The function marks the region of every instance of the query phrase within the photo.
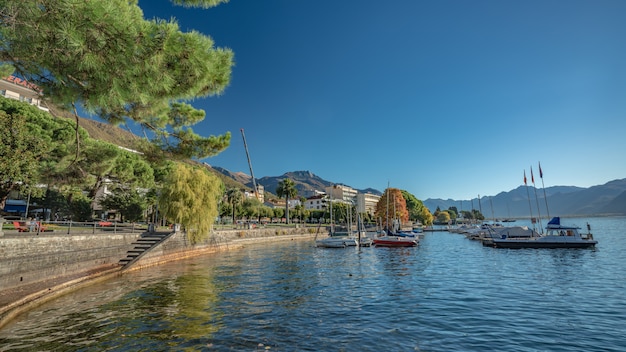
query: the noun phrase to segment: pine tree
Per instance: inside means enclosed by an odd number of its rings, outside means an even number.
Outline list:
[[[154,144],[162,150],[182,158],[202,158],[215,155],[224,150],[230,143],[230,132],[218,136],[200,137],[189,127],[204,119],[205,113],[184,102],[197,98],[221,94],[229,83],[234,55],[230,49],[215,48],[212,38],[194,31],[183,34],[176,22],[156,19],[146,21],[136,1],[122,0],[0,0],[0,60],[3,64],[0,72],[6,75],[8,66],[22,77],[41,88],[46,100],[70,109],[80,106],[115,125],[133,121],[140,125]],[[219,0],[179,0],[174,2],[188,6],[211,7],[225,1]]]

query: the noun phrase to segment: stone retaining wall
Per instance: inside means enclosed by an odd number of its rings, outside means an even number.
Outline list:
[[[128,251],[134,247],[134,242],[143,234],[137,233],[95,234],[79,235],[57,234],[5,236],[0,238],[0,290],[17,287],[45,280],[111,267],[116,267],[120,259],[125,258]],[[240,246],[247,241],[289,240],[295,237],[314,236],[318,229],[310,228],[262,228],[242,230],[230,230],[214,231],[204,242],[193,245],[189,242],[185,234],[181,232],[176,233],[143,255],[138,261],[131,265],[132,270],[164,262],[225,249],[234,246]],[[320,229],[320,236],[329,235],[325,229]]]
[[[173,235],[152,249],[129,267],[132,270],[159,264],[165,262],[228,249],[240,247],[249,242],[274,241],[280,241],[315,237],[318,229],[310,227],[303,228],[288,228],[284,229],[276,228],[260,228],[244,230],[230,230],[214,231],[204,242],[191,245],[184,232],[178,232]],[[328,236],[327,229],[320,229],[318,236]]]
[[[115,267],[121,258],[125,257],[128,250],[133,249],[133,242],[141,235],[140,233],[124,234],[120,233],[114,234],[101,233],[94,235],[77,235],[57,234],[6,236],[0,238],[0,289],[11,288],[57,277],[70,275],[102,267]]]

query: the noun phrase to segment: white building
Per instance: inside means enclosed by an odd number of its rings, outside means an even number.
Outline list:
[[[358,192],[357,190],[347,186],[343,185],[333,185],[325,188],[326,194],[334,201],[338,201],[349,204],[356,204],[356,200]]]
[[[243,195],[247,198],[254,198],[256,197],[261,203],[265,203],[264,196],[264,186],[263,186],[259,184],[256,185],[258,193],[258,197],[253,190],[245,190]]]
[[[308,197],[304,204],[306,210],[324,210],[326,202],[324,201],[325,197],[324,195],[317,195],[310,197]]]
[[[46,111],[50,110],[43,105],[42,96],[39,87],[15,76],[10,76],[0,80],[0,95],[10,99],[18,100],[36,106],[40,109]]]
[[[377,203],[380,201],[381,196],[368,193],[357,193],[357,200],[356,204],[358,213],[367,213],[371,215],[374,215]]]

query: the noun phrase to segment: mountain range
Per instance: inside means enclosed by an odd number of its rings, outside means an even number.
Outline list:
[[[438,207],[441,211],[455,206],[459,211],[464,210],[478,209],[487,218],[519,218],[557,216],[621,215],[626,215],[626,179],[609,181],[605,184],[585,188],[573,186],[554,186],[543,189],[530,186],[521,186],[515,189],[492,196],[486,196],[469,200],[437,199],[430,199],[422,200],[425,206],[433,213]],[[309,171],[292,171],[279,176],[258,178],[256,182],[264,187],[266,193],[275,194],[278,183],[287,177],[293,180],[299,195],[310,196],[314,190],[324,191],[325,187],[338,183],[325,180]],[[252,180],[250,176],[242,172],[233,173],[221,167],[211,166],[215,171],[252,189]],[[381,191],[371,188],[357,190],[362,193],[369,193],[381,195]]]
[[[570,186],[554,186],[543,189],[530,186],[522,186],[507,192],[502,192],[494,196],[487,196],[464,201],[448,199],[428,199],[422,202],[432,211],[438,207],[443,210],[453,206],[460,210],[478,209],[487,218],[524,218],[533,217],[611,215],[626,215],[626,179],[617,179],[604,184],[585,188]]]
[[[313,195],[317,191],[324,192],[325,188],[334,184],[339,184],[325,180],[309,171],[292,171],[279,176],[272,177],[268,176],[256,179],[257,184],[262,185],[266,193],[276,194],[276,190],[278,183],[287,178],[291,179],[295,183],[295,187],[299,195],[306,196]],[[211,166],[213,170],[217,171],[223,175],[233,179],[251,189],[252,189],[252,177],[242,172],[232,172],[226,169],[216,166]],[[357,190],[362,193],[370,193],[378,195],[382,195],[382,193],[376,189],[369,188],[367,189]]]
[[[438,207],[443,210],[452,207],[463,210],[479,209],[486,218],[519,218],[555,216],[626,215],[626,179],[617,179],[604,184],[585,188],[570,186],[556,186],[540,189],[529,186],[521,186],[515,189],[492,196],[486,196],[469,200],[431,199],[422,200],[425,206],[434,212]],[[300,196],[308,196],[315,191],[324,191],[325,187],[338,183],[325,180],[309,171],[295,171],[272,177],[267,176],[257,179],[257,183],[264,186],[267,199],[275,195],[278,183],[286,177],[293,180]],[[94,138],[130,148],[136,136],[128,131],[88,119],[80,118],[80,124]],[[242,172],[233,173],[223,168],[203,163],[203,166],[221,178],[228,188],[239,187],[252,189],[252,177]],[[371,188],[357,190],[360,192],[381,195],[381,191]],[[56,114],[63,116],[62,111]]]

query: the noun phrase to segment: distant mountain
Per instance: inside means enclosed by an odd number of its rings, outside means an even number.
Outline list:
[[[309,171],[292,171],[279,176],[266,176],[255,180],[257,184],[262,185],[267,193],[276,194],[276,190],[278,183],[287,178],[293,180],[299,195],[306,196],[311,196],[317,191],[324,192],[325,188],[338,183],[325,180]],[[230,178],[248,187],[252,188],[252,180],[250,176],[241,172],[234,173],[221,167],[212,166],[213,169]],[[363,190],[357,190],[362,193],[369,193],[381,195],[381,192],[372,188],[368,188]]]
[[[328,186],[332,185],[332,183],[323,179],[309,171],[296,171],[292,172],[288,172],[280,176],[271,177],[269,176],[263,177],[257,180],[257,183],[263,185],[266,191],[275,194],[279,182],[286,178],[293,180],[299,195],[309,196],[313,194],[315,190],[322,191]]]
[[[364,193],[368,193],[376,195],[382,196],[383,193],[380,191],[376,189],[372,188],[367,188],[365,189],[359,190],[359,192]]]
[[[603,209],[603,213],[611,213],[626,214],[626,190],[616,197],[606,205]]]
[[[212,166],[213,169],[226,176],[231,178],[235,181],[244,185],[252,184],[252,177],[242,172],[234,172],[234,173],[226,169],[216,166]]]
[[[484,197],[461,201],[449,199],[428,199],[423,202],[433,213],[438,207],[443,210],[453,206],[460,210],[476,209],[481,211],[486,218],[511,218],[530,217],[532,212],[532,217],[560,216],[609,215],[626,214],[626,179],[611,181],[603,185],[584,188],[569,186],[557,186],[545,188],[545,197],[543,189],[530,186],[521,186],[508,192],[502,192],[495,196]]]

